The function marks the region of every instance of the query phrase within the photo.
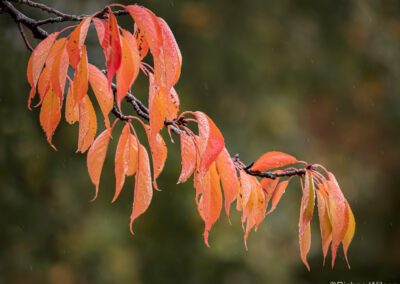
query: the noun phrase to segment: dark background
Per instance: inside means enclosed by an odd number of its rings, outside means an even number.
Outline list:
[[[347,269],[341,248],[333,271],[329,265],[322,266],[322,253],[317,217],[312,222],[312,245],[309,257],[311,272],[307,271],[300,259],[298,245],[298,214],[300,203],[300,186],[297,180],[291,183],[276,211],[262,223],[257,233],[251,232],[248,242],[249,251],[245,250],[239,213],[232,211],[232,227],[223,213],[210,233],[211,249],[205,246],[203,240],[203,224],[195,205],[195,194],[191,180],[181,185],[176,185],[180,169],[179,145],[168,143],[169,155],[165,169],[158,182],[163,191],[155,193],[149,210],[135,222],[135,236],[130,235],[128,226],[132,201],[134,178],[128,178],[121,196],[114,204],[110,203],[114,192],[113,143],[103,170],[98,200],[90,202],[94,192],[86,167],[86,156],[76,154],[78,127],[67,125],[64,119],[55,132],[54,142],[59,151],[53,151],[47,143],[39,124],[39,110],[28,111],[26,105],[29,89],[25,74],[29,53],[25,47],[15,24],[8,15],[0,15],[0,245],[0,283],[312,283],[382,281],[386,283],[400,281],[399,170],[400,146],[400,1],[375,1],[296,1],[292,0],[258,1],[153,1],[140,2],[168,22],[174,33],[183,55],[182,75],[176,88],[181,98],[181,110],[202,110],[212,117],[223,133],[227,147],[232,154],[238,153],[245,162],[253,161],[266,151],[277,150],[292,154],[299,159],[322,164],[335,173],[356,217],[356,234],[348,252],[352,270]],[[102,9],[107,1],[45,1],[50,5],[67,13],[86,14]],[[101,66],[104,62],[92,27],[88,35],[89,60]],[[142,77],[133,88],[135,95],[146,101],[148,88]],[[46,18],[47,14],[24,7],[27,14],[36,18]],[[119,17],[126,27],[133,25],[128,17]],[[59,30],[64,24],[44,28]]]

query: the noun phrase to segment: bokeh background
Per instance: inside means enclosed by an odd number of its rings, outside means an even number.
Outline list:
[[[243,161],[251,162],[265,152],[275,150],[286,152],[306,161],[322,164],[335,173],[345,195],[351,204],[357,221],[356,234],[349,250],[350,270],[346,266],[342,251],[338,255],[334,271],[327,265],[323,266],[318,217],[312,221],[312,247],[309,255],[310,273],[300,261],[298,245],[298,217],[301,194],[298,181],[292,182],[275,212],[266,218],[257,233],[251,232],[248,242],[249,251],[245,250],[239,213],[233,212],[231,226],[223,214],[210,233],[210,249],[203,242],[203,223],[197,212],[191,180],[185,184],[175,185],[180,169],[179,145],[168,143],[169,155],[165,169],[159,180],[162,192],[155,192],[151,207],[135,223],[135,237],[129,233],[129,219],[132,202],[134,179],[128,178],[121,196],[114,204],[110,203],[114,190],[113,152],[117,142],[112,143],[103,171],[98,200],[90,203],[94,190],[87,173],[85,156],[76,154],[78,128],[62,122],[55,133],[56,152],[49,147],[39,124],[39,110],[27,111],[26,104],[29,88],[25,73],[29,53],[25,47],[15,24],[8,15],[0,15],[0,226],[0,283],[330,283],[334,281],[361,283],[371,281],[400,282],[399,170],[400,146],[400,2],[395,0],[376,1],[372,0],[298,1],[288,0],[260,1],[201,1],[153,0],[139,2],[166,20],[172,28],[183,55],[182,75],[176,88],[180,96],[182,110],[201,110],[210,115],[224,134],[227,147],[232,154],[239,153]],[[101,9],[108,1],[43,1],[67,13],[88,14]],[[93,27],[87,41],[90,49],[89,60],[100,65],[104,64]],[[135,95],[146,101],[147,85],[142,76],[134,87]],[[36,18],[46,18],[46,13],[23,7],[23,11]],[[120,17],[119,21],[127,27],[133,27],[129,17]],[[62,25],[44,27],[50,32]]]

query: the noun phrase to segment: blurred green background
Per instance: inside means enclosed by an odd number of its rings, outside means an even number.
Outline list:
[[[284,0],[264,1],[200,1],[155,0],[138,2],[169,22],[183,54],[182,76],[176,88],[181,98],[181,110],[201,110],[210,115],[224,134],[227,147],[232,154],[239,153],[244,162],[253,161],[266,151],[277,150],[292,154],[302,160],[322,164],[335,173],[344,193],[352,207],[357,221],[356,234],[348,253],[352,268],[348,271],[341,249],[333,271],[329,265],[322,266],[322,252],[317,217],[312,222],[312,245],[309,257],[311,272],[307,271],[300,259],[298,245],[298,215],[301,195],[299,181],[292,182],[276,211],[262,223],[257,233],[251,232],[248,242],[249,251],[245,250],[239,213],[233,211],[231,226],[223,213],[210,233],[210,249],[203,242],[203,224],[195,205],[195,195],[191,180],[184,184],[176,185],[180,169],[179,145],[168,142],[169,155],[165,169],[158,182],[163,191],[155,192],[151,206],[134,224],[135,236],[130,235],[128,225],[132,203],[134,179],[128,178],[121,196],[114,204],[110,204],[114,191],[114,175],[113,160],[116,141],[112,143],[103,171],[98,200],[90,202],[94,192],[86,167],[86,156],[76,154],[78,128],[62,122],[56,131],[54,141],[58,151],[53,151],[47,143],[39,124],[39,110],[27,111],[26,104],[29,88],[25,74],[29,53],[25,47],[15,24],[8,15],[0,15],[0,166],[0,283],[329,283],[336,280],[357,283],[372,281],[394,282],[400,280],[399,172],[400,144],[400,0],[305,1]],[[88,14],[103,8],[107,1],[48,1],[44,2],[67,13]],[[92,27],[87,40],[90,49],[89,60],[103,66],[103,59]],[[146,101],[147,86],[143,76],[133,88],[135,95]],[[23,7],[23,11],[36,18],[45,18],[48,14]],[[128,28],[133,24],[128,17],[120,17],[119,21]],[[45,26],[50,31],[65,25]]]

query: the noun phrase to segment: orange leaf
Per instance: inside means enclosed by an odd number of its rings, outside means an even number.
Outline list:
[[[154,137],[164,126],[164,122],[166,115],[167,108],[168,102],[164,92],[160,91],[160,89],[156,88],[153,75],[149,72],[149,84],[150,82],[149,91],[149,109],[150,123],[151,137]]]
[[[97,121],[95,111],[91,102],[88,96],[84,96],[79,105],[79,133],[78,146],[77,153],[79,150],[82,154],[89,148],[93,141],[96,134],[97,128]]]
[[[93,184],[96,186],[96,191],[93,200],[97,198],[100,179],[101,173],[109,143],[111,135],[111,129],[106,129],[99,135],[93,143],[88,152],[87,157],[87,164],[89,175]]]
[[[168,99],[168,103],[166,115],[166,119],[171,120],[177,118],[179,112],[179,108],[180,102],[179,97],[174,88],[171,88],[170,95]]]
[[[68,55],[66,50],[64,46],[59,50],[59,51],[57,55],[54,57],[54,61],[51,68],[51,85],[53,89],[54,93],[56,93],[62,103],[63,99],[63,95],[65,87],[66,80],[68,68]]]
[[[140,64],[140,60],[138,51],[136,41],[132,34],[125,30],[122,30],[123,34],[121,37],[121,49],[122,59],[120,67],[117,71],[116,75],[117,89],[117,103],[119,108],[121,108],[121,100],[124,98],[131,87],[139,72]]]
[[[161,18],[157,18],[157,22],[160,27],[161,31],[162,41],[162,53],[159,55],[164,57],[161,60],[163,66],[159,66],[155,65],[155,72],[157,75],[157,71],[165,72],[165,88],[167,93],[169,93],[171,88],[175,85],[178,80],[180,76],[181,71],[182,57],[179,48],[173,35],[167,23]]]
[[[92,18],[90,17],[85,17],[87,18],[83,19],[70,35],[67,45],[67,49],[69,57],[69,62],[71,66],[75,69],[77,68],[78,64],[81,59],[81,50],[84,44],[90,24]]]
[[[149,47],[147,42],[142,31],[138,28],[137,29],[137,25],[135,22],[134,29],[134,35],[136,39],[137,45],[139,51],[140,59],[141,60],[147,55]]]
[[[315,195],[314,183],[311,172],[312,171],[306,170],[306,174],[304,178],[304,184],[303,188],[302,205],[301,209],[302,211],[302,217],[300,221],[299,226],[300,233],[302,233],[306,224],[310,222],[312,218],[313,214]]]
[[[320,226],[321,235],[322,243],[322,247],[324,259],[323,262],[325,265],[325,260],[332,238],[332,225],[331,225],[328,213],[327,195],[326,194],[323,190],[318,190],[317,193],[318,207],[318,211]]]
[[[125,180],[126,173],[128,169],[129,155],[129,143],[130,128],[128,123],[126,123],[122,131],[117,147],[115,155],[115,167],[116,185],[116,189],[114,197],[112,201],[113,202],[116,200],[120,193],[124,184]]]
[[[28,102],[28,106],[30,109],[30,100],[34,97],[36,90],[36,86],[38,82],[39,77],[51,48],[53,45],[55,40],[59,33],[53,33],[49,35],[49,36],[39,43],[33,52],[28,63],[27,72],[27,78],[30,85],[32,89],[29,96]]]
[[[119,29],[116,18],[113,13],[109,12],[109,27],[110,39],[110,43],[111,49],[110,47],[109,54],[107,64],[107,72],[109,85],[112,85],[111,84],[113,77],[119,68],[121,64],[122,55],[121,54],[121,42],[120,38]]]
[[[350,244],[354,236],[355,230],[355,219],[352,210],[346,200],[345,202],[348,219],[348,227],[344,237],[342,241],[343,248],[345,257],[349,268],[351,268],[350,267],[347,256],[347,251]]]
[[[219,175],[220,175],[222,187],[224,192],[225,202],[225,210],[229,219],[230,204],[235,200],[238,180],[236,169],[230,156],[225,146],[216,160],[216,164]]]
[[[40,99],[39,103],[34,107],[38,107],[42,103],[44,98],[48,91],[50,87],[51,68],[50,66],[46,66],[41,74],[39,78],[38,87],[38,91]]]
[[[128,166],[126,174],[128,176],[130,176],[137,172],[137,168],[138,162],[137,164],[138,158],[138,147],[136,138],[131,134],[130,134],[128,138],[129,151],[128,156]]]
[[[303,234],[300,234],[299,237],[300,250],[301,258],[303,262],[306,266],[309,271],[310,271],[310,268],[308,263],[306,257],[310,249],[311,245],[311,230],[310,223],[307,223],[307,224],[304,228]]]
[[[288,165],[289,164],[295,163],[297,162],[296,158],[290,155],[284,153],[278,152],[268,152],[259,158],[251,168],[252,171],[265,171],[276,168]]]
[[[277,185],[272,197],[271,207],[270,210],[266,213],[268,214],[272,213],[275,209],[285,191],[291,178],[290,178],[287,180],[283,181]]]
[[[279,183],[280,177],[278,177],[274,179],[264,178],[261,181],[261,187],[264,192],[265,196],[265,201],[267,207],[268,205],[268,204],[276,188],[278,183]]]
[[[219,218],[222,205],[222,194],[219,181],[219,177],[216,169],[215,162],[209,168],[209,170],[205,173],[204,178],[201,183],[201,196],[198,203],[198,208],[199,212],[205,223],[204,240],[206,245],[209,247],[208,238],[209,231],[214,223]]]
[[[108,62],[109,48],[110,47],[109,42],[110,37],[109,32],[109,27],[108,23],[103,20],[97,18],[93,18],[92,20],[94,24],[98,37],[100,44],[101,45],[107,62]]]
[[[181,132],[180,135],[181,160],[182,168],[181,173],[180,175],[177,183],[181,183],[186,181],[191,175],[196,165],[196,149],[195,144],[192,137],[186,134]]]
[[[157,22],[156,17],[152,12],[145,8],[137,5],[130,5],[125,7],[125,8],[129,13],[135,22],[137,26],[141,33],[143,33],[144,37],[150,48],[151,52],[154,57],[158,55],[162,46],[161,30]]]
[[[329,180],[327,181],[329,217],[332,225],[332,243],[331,247],[332,257],[332,266],[333,268],[336,256],[337,249],[340,244],[344,238],[347,230],[348,224],[349,219],[346,219],[346,210],[345,199],[333,174],[329,172],[328,173]]]
[[[149,159],[147,152],[144,146],[138,143],[138,164],[136,177],[135,182],[134,198],[132,211],[130,223],[130,230],[133,235],[133,230],[132,226],[135,219],[146,211],[151,201],[153,193],[152,189]]]
[[[79,104],[83,98],[87,94],[88,88],[88,63],[86,49],[86,48],[85,44],[82,48],[82,57],[77,67],[75,74],[74,73],[73,92],[74,96],[75,104]]]
[[[66,99],[65,117],[67,122],[70,124],[74,124],[75,122],[79,121],[79,105],[75,104],[73,93],[73,86],[71,81],[70,84]]]
[[[247,204],[250,197],[251,189],[251,180],[249,175],[247,174],[242,170],[239,171],[240,175],[240,186],[238,194],[237,206],[237,210],[240,211],[244,208],[245,208]]]
[[[60,100],[54,92],[50,88],[44,99],[43,104],[41,108],[40,115],[40,123],[47,136],[47,140],[52,148],[56,150],[55,146],[52,143],[52,137],[54,132],[58,125],[61,118],[61,113]]]
[[[198,111],[194,113],[197,119],[199,131],[199,135],[200,165],[199,169],[201,174],[205,174],[204,173],[216,159],[221,152],[224,147],[224,139],[222,135],[217,127],[211,119],[205,114]]]
[[[89,81],[100,107],[104,117],[106,127],[109,128],[110,126],[108,115],[112,109],[114,100],[111,88],[109,87],[108,82],[106,77],[98,68],[91,64],[88,64],[89,77]]]
[[[157,178],[163,170],[167,156],[167,149],[164,141],[162,137],[158,132],[155,137],[151,137],[150,128],[146,125],[145,129],[148,137],[150,147],[153,163],[153,186],[159,191],[156,181]]]

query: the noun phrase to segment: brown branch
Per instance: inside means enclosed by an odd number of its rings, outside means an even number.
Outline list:
[[[0,0],[0,13],[8,13],[17,23],[22,37],[28,49],[32,51],[33,49],[26,37],[23,29],[23,25],[32,31],[34,37],[38,39],[43,39],[47,37],[48,33],[40,27],[42,25],[67,21],[81,21],[88,15],[82,15],[78,16],[74,15],[66,14],[48,6],[28,0]],[[264,172],[254,171],[251,170],[252,163],[245,167],[242,162],[240,162],[238,153],[232,158],[236,167],[243,170],[250,175],[265,178],[273,179],[280,177],[302,176],[306,174],[306,169],[314,169],[313,165],[309,165],[305,168],[287,170],[279,173],[275,173],[268,171]],[[9,1],[22,4],[25,4],[31,7],[40,9],[49,13],[56,15],[57,17],[40,20],[33,19],[27,16],[14,7]],[[148,121],[150,118],[148,108],[138,99],[135,96],[128,92],[125,97],[126,101],[132,105],[137,115]],[[133,116],[128,116],[122,113],[116,104],[116,93],[117,87],[113,82],[112,86],[114,97],[114,104],[112,112],[117,118],[123,121],[130,121]],[[178,120],[165,120],[164,125],[169,128],[177,135],[187,132],[179,129],[176,125],[183,125],[187,122],[183,117]],[[96,14],[95,16],[101,18],[107,18],[108,8],[106,8]],[[127,11],[123,10],[119,10],[112,13],[117,16],[122,15],[126,15]]]

